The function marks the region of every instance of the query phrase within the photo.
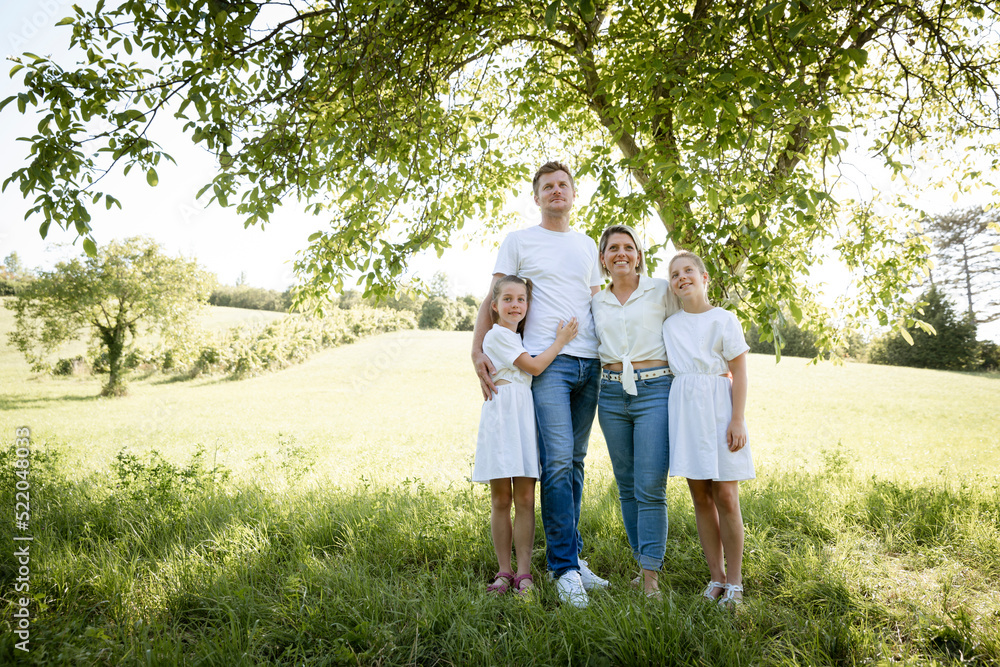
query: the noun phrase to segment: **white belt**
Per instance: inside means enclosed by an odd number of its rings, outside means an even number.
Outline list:
[[[638,380],[651,379],[672,374],[668,366],[663,368],[659,368],[647,370],[634,370],[632,373],[634,380]],[[613,371],[602,369],[602,379],[614,382],[622,382],[623,371]]]

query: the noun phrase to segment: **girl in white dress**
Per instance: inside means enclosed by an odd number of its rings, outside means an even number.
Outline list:
[[[693,502],[699,537],[712,577],[702,596],[730,607],[742,601],[742,566],[744,531],[739,501],[738,481],[755,478],[744,417],[748,382],[746,364],[748,347],[736,315],[708,303],[706,287],[709,279],[703,260],[693,253],[681,250],[669,263],[670,288],[681,300],[682,310],[668,318],[663,325],[664,341],[674,378],[669,399],[670,476],[686,476]]]
[[[535,483],[540,474],[533,401],[530,389],[532,376],[537,376],[550,365],[564,345],[576,336],[579,325],[574,317],[569,323],[559,322],[555,342],[535,358],[524,349],[521,336],[531,297],[531,283],[514,275],[506,275],[495,282],[491,300],[492,329],[484,336],[483,350],[497,370],[491,375],[498,392],[483,403],[472,480],[491,484],[491,531],[499,569],[487,591],[501,595],[512,588],[520,595],[527,595],[533,586],[530,564],[535,528],[534,504]],[[512,543],[516,552],[517,574],[512,573],[511,560]],[[511,521],[512,501],[516,512],[515,519]]]

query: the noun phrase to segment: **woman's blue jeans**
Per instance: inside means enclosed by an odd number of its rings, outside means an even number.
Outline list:
[[[618,489],[625,531],[634,556],[642,569],[658,571],[662,566],[668,527],[666,488],[669,462],[668,397],[673,377],[668,375],[646,380],[637,380],[637,396],[628,395],[620,382],[601,379],[598,406],[598,419],[606,441]]]

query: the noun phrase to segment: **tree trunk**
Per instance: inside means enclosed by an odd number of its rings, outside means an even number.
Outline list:
[[[127,390],[125,382],[122,376],[122,356],[125,340],[125,327],[120,325],[112,329],[102,329],[101,334],[108,351],[109,381],[100,394],[107,397],[120,397],[125,395]]]
[[[973,306],[973,298],[971,282],[971,276],[968,257],[968,249],[965,243],[962,244],[963,254],[964,273],[967,291],[968,309],[969,318],[974,322],[976,318]]]

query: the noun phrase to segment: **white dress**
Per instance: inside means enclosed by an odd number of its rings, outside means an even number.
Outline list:
[[[492,377],[494,381],[507,380],[510,384],[499,385],[492,400],[485,401],[482,407],[472,479],[473,482],[488,482],[493,479],[516,477],[540,478],[540,470],[533,402],[531,388],[532,376],[513,365],[514,360],[526,351],[518,334],[496,323],[483,339],[483,350],[490,359],[496,370]]]
[[[729,452],[726,434],[732,415],[732,383],[728,377],[723,377],[728,371],[728,361],[749,350],[736,315],[715,306],[705,313],[689,313],[682,310],[667,318],[663,325],[663,337],[670,367],[675,376],[670,391],[669,410],[670,475],[702,480],[727,481],[753,479],[755,475],[749,444],[737,452]]]

